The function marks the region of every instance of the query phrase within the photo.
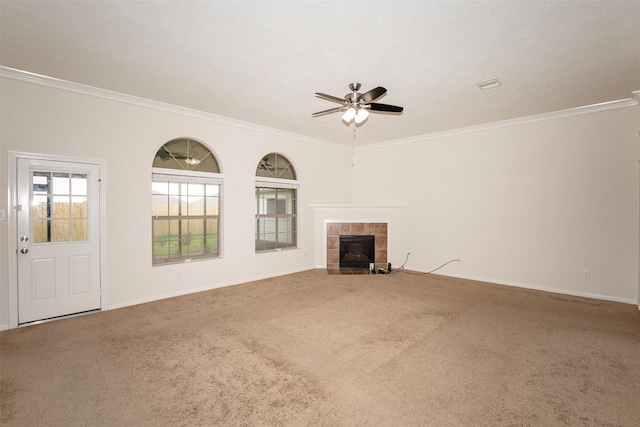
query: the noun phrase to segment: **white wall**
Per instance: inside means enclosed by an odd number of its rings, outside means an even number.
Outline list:
[[[639,180],[638,176],[640,107],[635,106],[493,129],[400,144],[384,144],[356,151],[354,203],[372,203],[384,195],[386,202],[407,206],[402,210],[404,235],[399,236],[395,255],[411,253],[407,267],[422,271],[430,270],[451,259],[462,257],[462,263],[453,263],[440,270],[442,274],[633,303],[638,301]]]
[[[0,209],[8,211],[7,170],[9,151],[37,153],[106,160],[106,272],[107,306],[113,308],[169,296],[308,269],[315,267],[314,240],[314,211],[308,205],[322,203],[349,203],[351,198],[352,153],[345,148],[293,138],[283,133],[263,131],[174,113],[2,77],[0,153]],[[223,192],[223,259],[209,262],[194,262],[166,268],[151,268],[151,232],[150,197],[152,160],[160,145],[174,138],[187,136],[200,140],[209,145],[219,158],[225,178]],[[268,152],[280,152],[294,163],[301,185],[299,196],[299,249],[266,254],[254,254],[254,177],[258,161]],[[0,269],[0,328],[9,324],[9,286],[7,246],[8,223],[0,220]],[[335,167],[327,167],[328,158],[335,162]]]
[[[430,136],[404,144],[389,143],[358,149],[353,155],[347,148],[224,121],[210,120],[2,77],[1,82],[0,175],[0,209],[9,214],[7,170],[9,150],[106,160],[106,269],[107,307],[114,308],[165,297],[308,269],[321,265],[325,256],[321,223],[327,219],[386,219],[390,220],[389,261],[399,267],[411,251],[407,268],[426,271],[459,256],[463,263],[453,263],[440,270],[442,274],[634,303],[638,301],[640,179],[638,175],[640,107],[630,107],[445,137]],[[164,268],[151,268],[150,180],[152,158],[161,144],[174,138],[189,136],[209,144],[220,160],[225,179],[223,206],[223,259]],[[260,255],[254,254],[254,172],[260,157],[271,151],[283,153],[294,163],[302,183],[299,198],[300,249]],[[8,220],[0,223],[0,330],[9,324]],[[368,205],[370,210],[343,213],[314,209],[312,205],[338,206],[345,204]]]

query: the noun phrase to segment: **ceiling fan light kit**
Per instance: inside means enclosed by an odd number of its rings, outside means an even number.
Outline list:
[[[361,86],[360,83],[351,83],[349,86],[351,92],[345,95],[345,99],[322,93],[315,93],[316,96],[323,99],[341,104],[341,106],[313,113],[311,117],[315,117],[336,112],[343,112],[342,119],[348,126],[352,121],[357,125],[364,123],[369,118],[369,111],[399,114],[403,113],[403,107],[377,103],[373,102],[386,94],[387,90],[382,87],[377,87],[363,94],[358,92]]]

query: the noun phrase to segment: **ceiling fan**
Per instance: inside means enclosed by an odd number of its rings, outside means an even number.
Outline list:
[[[336,112],[343,111],[342,119],[349,125],[353,120],[356,125],[363,123],[369,117],[369,111],[388,113],[396,113],[398,114],[403,112],[403,107],[396,106],[372,102],[386,94],[387,90],[382,87],[377,87],[369,91],[362,94],[357,92],[361,88],[361,83],[351,83],[348,88],[352,91],[341,98],[321,93],[315,93],[316,96],[323,99],[341,104],[341,106],[313,113],[311,117],[315,117]]]

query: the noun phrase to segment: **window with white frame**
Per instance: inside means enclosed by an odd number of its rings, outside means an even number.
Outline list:
[[[179,138],[163,144],[156,154],[153,163],[152,186],[152,234],[153,238],[152,251],[153,265],[161,265],[220,257],[220,206],[222,179],[217,161],[210,150],[201,143],[191,139]]]
[[[285,157],[276,153],[270,153],[261,159],[256,170],[256,180],[255,197],[256,201],[255,222],[255,252],[275,251],[297,247],[297,193],[299,184],[296,178],[296,174],[290,161]]]

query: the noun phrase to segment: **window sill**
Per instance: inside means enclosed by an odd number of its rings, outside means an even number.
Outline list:
[[[301,250],[302,249],[297,247],[295,248],[284,248],[272,250],[258,251],[255,252],[255,255],[267,255],[271,254],[273,255],[278,254],[284,252],[289,252]]]
[[[216,257],[218,258],[202,259],[198,259],[190,261],[185,261],[173,263],[157,265],[152,265],[152,269],[155,271],[172,270],[188,267],[194,267],[207,265],[214,264],[218,264],[223,262],[223,257]]]

